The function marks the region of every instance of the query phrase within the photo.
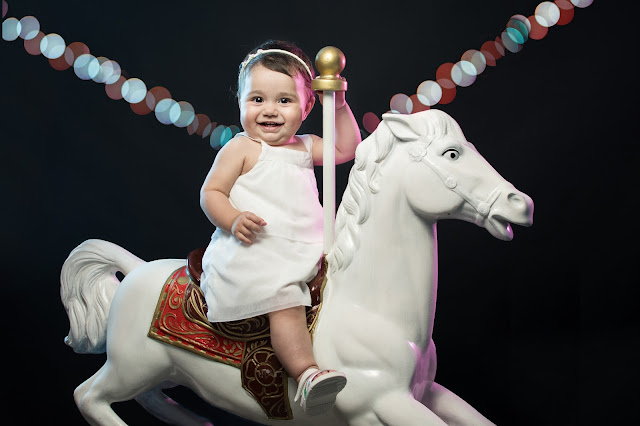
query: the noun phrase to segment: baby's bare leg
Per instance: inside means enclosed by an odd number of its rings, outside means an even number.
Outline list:
[[[289,375],[298,381],[301,374],[308,368],[313,366],[317,366],[313,355],[311,338],[307,328],[306,315],[304,306],[300,306],[273,312],[268,314],[270,325],[272,345],[276,355]]]

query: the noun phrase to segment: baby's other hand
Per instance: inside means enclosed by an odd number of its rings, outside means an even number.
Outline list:
[[[335,94],[335,108],[336,110],[341,108],[345,106],[346,102],[345,91],[336,91]],[[319,100],[322,106],[323,100],[323,91],[317,91],[316,93],[318,94]]]
[[[261,228],[267,224],[264,220],[253,213],[245,210],[236,217],[231,228],[231,233],[242,242],[246,244],[252,244],[258,233],[263,229]]]

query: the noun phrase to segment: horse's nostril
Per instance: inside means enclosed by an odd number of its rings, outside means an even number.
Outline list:
[[[514,205],[515,207],[524,206],[526,203],[523,197],[520,195],[516,193],[510,193],[507,197],[509,203]]]

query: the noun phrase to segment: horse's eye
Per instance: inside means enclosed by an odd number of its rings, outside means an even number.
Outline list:
[[[448,149],[442,154],[447,158],[453,160],[457,160],[460,156],[459,152],[457,150],[453,149]]]

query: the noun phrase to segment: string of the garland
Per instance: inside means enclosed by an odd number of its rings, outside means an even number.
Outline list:
[[[486,41],[479,49],[471,49],[464,52],[457,63],[446,62],[438,67],[435,74],[435,80],[425,80],[417,88],[416,93],[410,96],[402,93],[395,94],[390,101],[389,112],[396,113],[409,114],[426,110],[438,104],[442,105],[450,103],[455,99],[457,87],[470,87],[476,80],[477,76],[483,73],[487,66],[492,67],[496,66],[499,59],[505,56],[507,52],[516,53],[521,51],[525,42],[531,39],[540,40],[546,36],[550,27],[557,25],[566,25],[574,19],[574,8],[585,8],[592,4],[594,0],[557,0],[541,2],[536,8],[533,14],[529,17],[519,14],[513,16],[509,19],[505,29],[493,40]],[[372,133],[380,122],[380,118],[372,112],[368,112],[363,115],[362,124],[367,132]]]
[[[189,135],[197,135],[208,141],[214,148],[218,149],[234,136],[240,130],[238,126],[221,124],[214,121],[205,114],[197,113],[189,102],[174,100],[169,90],[161,86],[156,86],[149,89],[144,81],[138,78],[131,78],[117,61],[101,56],[95,56],[90,53],[90,49],[84,42],[73,42],[68,45],[58,33],[45,34],[41,29],[40,22],[33,16],[26,16],[20,19],[7,17],[9,6],[6,1],[2,0],[2,38],[6,41],[24,40],[24,47],[27,53],[36,56],[41,55],[47,58],[52,68],[61,71],[73,69],[77,77],[83,80],[91,80],[104,86],[106,94],[110,99],[117,100],[123,99],[128,102],[133,112],[139,115],[146,115],[153,112],[160,123],[186,129]]]
[[[52,68],[62,71],[73,68],[78,78],[103,84],[108,97],[115,100],[123,99],[129,103],[133,112],[140,115],[146,115],[153,112],[160,123],[186,129],[190,135],[197,135],[207,140],[214,149],[218,149],[231,139],[240,130],[238,126],[220,124],[210,119],[206,114],[196,113],[190,102],[173,100],[169,89],[159,86],[148,89],[144,81],[138,78],[130,78],[117,61],[105,57],[92,55],[88,46],[81,42],[66,43],[60,35],[53,33],[46,34],[41,31],[40,23],[33,15],[18,19],[11,17],[5,19],[8,12],[8,2],[2,0],[2,37],[4,41],[24,40],[24,48],[30,55],[42,55],[47,58]],[[574,16],[574,8],[585,8],[592,4],[594,0],[556,0],[541,2],[536,8],[534,14],[528,17],[519,14],[511,17],[502,33],[493,40],[486,41],[480,48],[467,50],[456,63],[447,62],[437,67],[435,79],[423,81],[417,88],[416,93],[410,96],[400,93],[391,98],[389,112],[409,114],[425,110],[438,104],[443,105],[453,101],[458,87],[469,87],[486,68],[496,66],[498,60],[509,52],[514,53],[520,52],[528,39],[542,40],[552,26],[569,24]],[[362,119],[362,125],[367,132],[373,132],[381,120],[373,112],[367,112]]]

